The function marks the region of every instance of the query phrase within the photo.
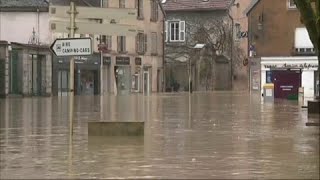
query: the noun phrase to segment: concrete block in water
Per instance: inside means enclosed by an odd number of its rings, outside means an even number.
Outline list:
[[[308,101],[308,114],[320,114],[320,101],[318,100],[314,100],[316,101]]]
[[[144,122],[88,122],[88,135],[91,136],[143,136],[144,134]]]

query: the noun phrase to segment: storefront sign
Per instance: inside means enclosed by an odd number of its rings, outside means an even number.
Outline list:
[[[111,63],[111,57],[103,57],[103,65],[110,65]]]
[[[141,58],[135,58],[135,65],[142,65],[142,61]]]
[[[116,65],[130,65],[130,58],[128,57],[116,57]]]
[[[298,68],[305,69],[314,68],[318,68],[318,65],[314,64],[306,64],[308,63],[300,64],[289,64],[286,63],[282,64],[276,64],[268,65],[264,65],[265,68],[271,68],[269,69],[278,68]]]

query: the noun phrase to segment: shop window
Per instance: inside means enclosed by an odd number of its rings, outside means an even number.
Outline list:
[[[102,7],[108,8],[109,6],[109,0],[103,0],[103,6]]]
[[[119,8],[125,8],[125,0],[119,0]]]
[[[267,71],[266,74],[266,83],[273,83],[272,75],[272,71]]]
[[[139,85],[140,87],[139,83],[140,85],[139,78],[140,77],[138,73],[137,73],[133,75],[132,80],[132,90],[135,92],[139,92]]]

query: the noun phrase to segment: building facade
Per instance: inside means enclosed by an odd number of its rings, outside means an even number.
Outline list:
[[[230,8],[230,15],[231,15],[233,19],[234,31],[234,41],[236,48],[237,53],[240,59],[242,59],[238,62],[238,66],[234,69],[233,75],[234,73],[233,89],[236,90],[248,90],[249,86],[249,76],[248,53],[248,18],[245,13],[245,11],[249,6],[252,0],[234,0],[233,4]]]
[[[141,93],[161,92],[163,88],[163,25],[164,13],[161,6],[157,0],[138,0],[134,1],[128,0],[104,0],[102,6],[106,11],[111,10],[123,9],[136,10],[136,18],[132,19],[124,17],[119,19],[114,20],[106,18],[102,20],[102,24],[113,24],[131,26],[135,28],[138,32],[133,36],[117,35],[117,32],[101,34],[92,34],[88,33],[80,34],[76,32],[75,37],[91,37],[93,41],[93,46],[94,52],[92,56],[86,57],[76,57],[75,82],[76,94],[118,94]],[[62,94],[68,91],[68,76],[69,72],[68,68],[69,64],[68,58],[60,58],[54,57],[58,60],[54,62],[54,67],[55,77],[52,78],[55,85],[54,90],[54,94]],[[64,32],[58,32],[52,29],[53,38],[64,38],[68,37],[68,33]],[[68,5],[56,0],[52,2],[52,5]],[[102,72],[103,86],[101,89],[100,76]],[[92,3],[91,6],[100,7],[100,3]],[[103,48],[102,61],[100,59],[100,53]],[[76,6],[84,6],[87,4],[82,4],[76,3]],[[91,20],[85,19],[81,20],[85,22],[92,22]],[[103,66],[101,72],[101,61]]]
[[[1,51],[1,56],[6,62],[4,66],[5,70],[0,77],[5,83],[5,90],[3,91],[5,95],[11,94],[29,96],[46,96],[51,95],[51,54],[49,49],[49,45],[51,41],[51,36],[49,32],[49,26],[48,22],[49,18],[48,8],[49,6],[48,2],[35,0],[21,1],[15,1],[3,0],[0,4],[0,40],[2,40]]]
[[[249,45],[248,52],[253,61],[258,58],[261,62],[260,74],[261,72],[261,84],[259,90],[263,92],[262,87],[267,83],[274,83],[275,87],[275,97],[282,98],[297,99],[299,88],[304,90],[304,97],[312,97],[319,92],[319,81],[316,68],[318,67],[317,58],[315,55],[315,51],[309,37],[306,29],[300,20],[300,14],[295,5],[293,0],[254,0],[250,5],[246,12],[248,18],[249,40]]]
[[[170,0],[162,1],[166,14],[165,39],[165,58],[166,88],[167,91],[184,91],[189,89],[189,76],[191,80],[190,85],[192,89],[197,91],[214,89],[221,90],[231,89],[232,84],[231,73],[232,60],[231,56],[232,40],[232,22],[229,15],[229,11],[232,1],[219,0],[203,1],[182,0],[178,1]],[[222,36],[227,37],[226,39],[221,39]],[[197,48],[197,43],[202,48]]]

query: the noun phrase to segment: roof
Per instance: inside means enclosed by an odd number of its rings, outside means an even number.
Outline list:
[[[96,7],[100,7],[100,0],[73,0],[73,2],[74,2],[76,6],[85,6]],[[54,5],[65,6],[69,6],[70,4],[70,0],[50,0],[50,4],[51,3]]]
[[[48,2],[45,0],[0,0],[0,7],[48,7]]]
[[[250,12],[260,0],[252,0],[248,7],[247,8],[244,12],[247,16]]]
[[[232,0],[187,0],[166,0],[163,4],[165,11],[192,11],[211,10],[224,10],[229,9]]]
[[[35,11],[38,9],[41,11],[47,11],[49,6],[49,3],[46,1],[48,0],[0,0],[0,10],[3,11]]]

